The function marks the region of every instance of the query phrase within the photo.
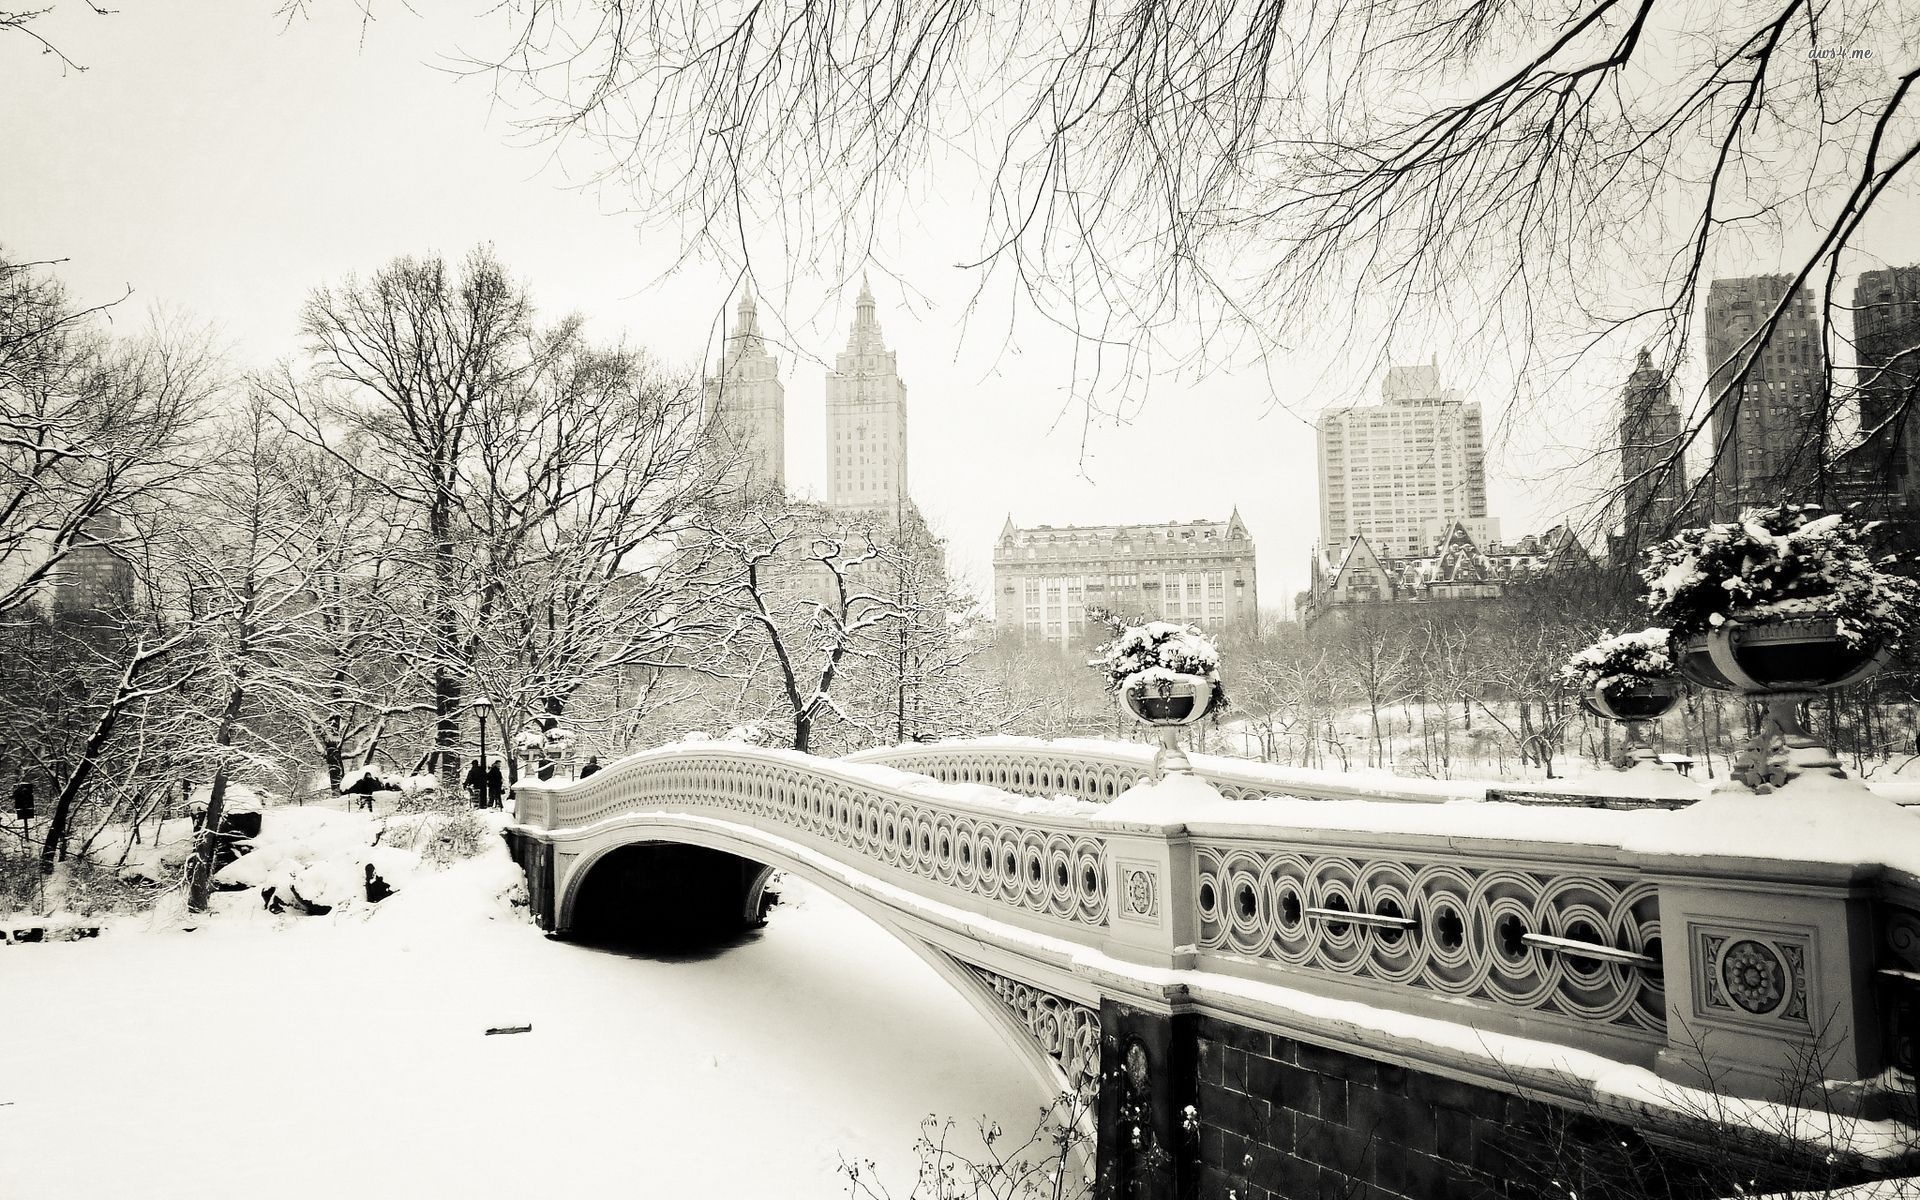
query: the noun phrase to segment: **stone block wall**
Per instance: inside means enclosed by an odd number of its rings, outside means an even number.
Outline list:
[[[1515,1095],[1202,1017],[1197,1019],[1197,1105],[1199,1120],[1199,1195],[1214,1200],[1481,1200],[1576,1195],[1687,1197],[1717,1195],[1733,1177],[1772,1173],[1759,1164],[1710,1154],[1697,1160],[1674,1148],[1656,1146],[1628,1127],[1532,1102]]]
[[[554,868],[552,844],[513,830],[506,830],[503,835],[513,859],[526,876],[530,910],[537,925],[543,930],[552,931],[555,926]]]

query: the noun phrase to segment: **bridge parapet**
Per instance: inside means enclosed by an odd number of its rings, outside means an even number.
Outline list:
[[[1721,854],[1708,836],[1666,841],[1659,831],[1691,814],[1546,808],[1494,802],[1357,803],[1350,796],[1247,804],[1210,799],[1187,809],[1148,810],[1019,795],[980,780],[1050,791],[1036,764],[1009,758],[1004,747],[941,748],[952,783],[884,767],[732,744],[698,743],[635,754],[578,783],[520,789],[517,815],[524,832],[551,847],[552,922],[565,927],[571,895],[596,851],[625,837],[669,838],[688,823],[727,828],[736,845],[818,856],[870,881],[883,904],[957,911],[967,937],[992,937],[997,958],[966,957],[964,944],[945,952],[1017,983],[1024,979],[1084,1006],[1093,998],[1060,985],[1059,970],[1099,980],[1102,994],[1233,1015],[1289,1035],[1374,1054],[1391,1045],[1401,1060],[1499,1085],[1505,1071],[1487,1038],[1558,1047],[1694,1082],[1710,1071],[1719,1085],[1749,1096],[1781,1096],[1798,1057],[1820,1056],[1827,1079],[1869,1079],[1900,1057],[1902,979],[1914,973],[1914,906],[1890,907],[1882,896],[1890,873],[1876,863],[1816,862]],[[1122,754],[1066,772],[1067,789],[1100,794],[1131,765]]]
[[[1151,770],[1154,748],[1143,744],[1089,739],[1053,740],[995,737],[878,748],[848,756],[848,761],[881,764],[951,782],[977,783],[1030,794],[1062,794],[1092,801],[1111,801]],[[1191,754],[1192,771],[1229,800],[1259,800],[1279,793],[1305,799],[1390,801],[1404,804],[1496,799],[1519,803],[1620,808],[1679,807],[1698,796],[1631,796],[1538,789],[1509,789],[1474,781],[1374,777],[1282,766],[1226,757]]]
[[[1108,868],[1105,839],[1076,804],[1042,803],[996,790],[952,786],[884,767],[843,764],[796,753],[710,743],[629,756],[588,779],[560,787],[522,789],[516,815],[523,825],[551,831],[581,830],[636,812],[662,810],[706,813],[745,822],[943,900],[1046,928],[1101,928],[1107,924]]]

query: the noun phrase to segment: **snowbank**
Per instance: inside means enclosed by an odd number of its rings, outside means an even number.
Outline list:
[[[399,911],[394,920],[422,920],[429,914],[476,913],[480,919],[497,919],[525,901],[524,885],[498,833],[506,821],[504,814],[453,809],[404,813],[381,819],[369,813],[312,807],[277,807],[263,813],[261,834],[243,844],[248,851],[214,875],[215,888],[258,896],[267,908],[361,916],[369,909]],[[220,906],[229,913],[236,906],[229,900]]]

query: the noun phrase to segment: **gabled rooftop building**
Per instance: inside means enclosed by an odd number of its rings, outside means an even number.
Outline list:
[[[1554,567],[1587,561],[1587,551],[1567,529],[1558,525],[1540,536],[1528,535],[1511,542],[1478,544],[1463,521],[1457,521],[1423,554],[1395,557],[1378,550],[1362,535],[1353,536],[1336,556],[1325,560],[1316,551],[1310,563],[1310,587],[1297,598],[1298,618],[1305,625],[1370,604],[1414,605],[1496,599],[1516,580]]]

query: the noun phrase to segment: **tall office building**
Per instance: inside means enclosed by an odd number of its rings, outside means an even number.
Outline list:
[[[104,513],[89,519],[66,554],[50,574],[51,610],[54,620],[86,622],[118,613],[131,606],[134,589],[133,568],[113,544],[125,534],[120,518]]]
[[[1322,555],[1339,555],[1356,535],[1365,537],[1379,551],[1393,556],[1416,555],[1428,549],[1429,530],[1449,528],[1454,521],[1480,521],[1487,517],[1484,444],[1479,404],[1462,400],[1457,390],[1442,389],[1435,365],[1389,368],[1379,404],[1347,406],[1326,410],[1317,423],[1321,514],[1320,543]]]
[[[1820,470],[1830,409],[1828,362],[1820,337],[1819,316],[1805,287],[1788,294],[1791,276],[1778,275],[1714,280],[1709,289],[1705,314],[1714,455],[1711,483],[1713,517],[1732,520],[1743,506],[1786,500],[1810,499]],[[1777,310],[1780,317],[1764,340],[1759,337],[1763,326]]]
[[[779,378],[777,359],[769,352],[758,326],[755,301],[749,293],[739,301],[734,332],[727,336],[720,365],[704,384],[705,416],[715,429],[720,450],[730,457],[729,480],[734,487],[778,491],[785,490],[785,418],[784,387]]]
[[[1647,350],[1640,351],[1636,367],[1623,388],[1618,432],[1621,463],[1622,526],[1617,548],[1623,557],[1632,556],[1668,533],[1685,500],[1684,427],[1667,375],[1653,365]]]
[[[876,316],[874,297],[863,281],[846,347],[837,356],[835,372],[827,377],[826,430],[830,472],[827,501],[832,507],[898,511],[908,502],[906,386],[900,378],[894,353],[886,348]]]
[[[1009,516],[996,545],[993,562],[996,623],[1002,628],[1023,630],[1027,635],[1067,644],[1087,631],[1086,609],[1103,608],[1129,619],[1140,616],[1214,628],[1235,624],[1256,625],[1258,610],[1254,544],[1236,509],[1226,521],[1087,527],[1016,527]]]

